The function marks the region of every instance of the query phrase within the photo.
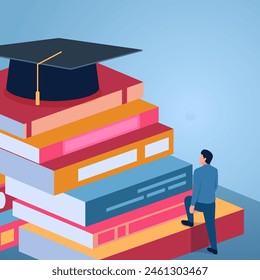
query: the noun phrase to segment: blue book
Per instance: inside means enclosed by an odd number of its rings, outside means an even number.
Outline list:
[[[186,191],[192,189],[192,165],[175,157],[169,156],[109,177],[67,192],[54,196],[6,176],[6,192],[15,197],[64,218],[84,226],[90,225],[147,205],[178,194]]]

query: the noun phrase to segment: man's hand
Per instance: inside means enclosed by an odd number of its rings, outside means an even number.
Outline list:
[[[195,208],[192,204],[189,209],[189,211],[192,215],[194,212],[194,208]]]

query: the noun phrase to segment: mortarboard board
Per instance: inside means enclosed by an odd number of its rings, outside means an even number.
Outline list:
[[[114,46],[73,40],[57,38],[58,39],[51,39],[4,45],[0,46],[0,57],[10,58],[8,77],[6,89],[9,92],[17,96],[36,100],[36,105],[39,105],[40,100],[51,101],[60,101],[78,99],[91,95],[98,91],[99,87],[96,63],[106,60],[137,52],[142,50],[116,46]]]

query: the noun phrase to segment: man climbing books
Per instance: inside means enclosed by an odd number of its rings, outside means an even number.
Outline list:
[[[193,192],[192,196],[187,196],[184,201],[188,220],[181,220],[182,224],[186,226],[193,227],[194,225],[194,210],[201,212],[203,212],[208,234],[209,239],[211,247],[207,248],[208,251],[214,254],[218,254],[217,247],[216,237],[215,220],[215,192],[218,186],[218,170],[210,164],[214,155],[209,151],[205,149],[201,151],[200,161],[201,167],[197,168],[194,172],[194,179]]]

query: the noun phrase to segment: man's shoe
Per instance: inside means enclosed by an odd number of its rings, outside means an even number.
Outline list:
[[[186,226],[192,227],[195,225],[193,223],[187,220],[182,220],[181,223]]]
[[[216,255],[217,253],[218,255],[218,251],[217,250],[210,247],[206,249],[208,250],[208,251]]]

